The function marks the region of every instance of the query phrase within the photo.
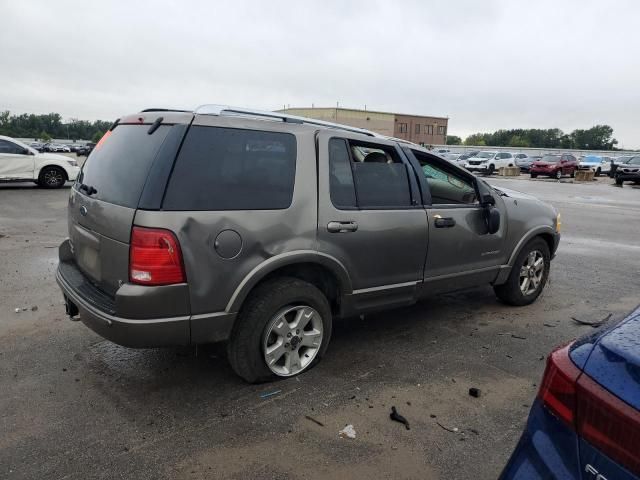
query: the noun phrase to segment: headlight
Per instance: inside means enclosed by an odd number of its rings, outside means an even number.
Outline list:
[[[555,229],[557,233],[560,233],[561,231],[561,224],[562,226],[561,219],[561,214],[559,213],[558,212],[556,217],[555,224]]]

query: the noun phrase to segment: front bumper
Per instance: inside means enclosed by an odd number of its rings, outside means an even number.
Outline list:
[[[60,260],[56,273],[56,280],[62,291],[65,301],[67,312],[72,318],[79,314],[79,320],[102,337],[120,345],[128,347],[157,347],[209,343],[226,340],[229,336],[236,317],[236,313],[220,312],[198,315],[184,314],[184,304],[189,302],[187,288],[181,289],[182,285],[161,287],[149,287],[137,285],[123,284],[113,297],[100,290],[89,281],[75,265],[70,256],[68,240],[64,241],[59,250]]]
[[[615,179],[625,181],[640,181],[640,172],[638,173],[628,173],[620,172],[615,174]]]
[[[70,165],[66,167],[66,171],[68,178],[69,181],[75,181],[80,171],[80,167]]]
[[[473,171],[480,172],[486,172],[490,169],[489,168],[488,164],[481,164],[477,165],[465,164],[465,169],[466,169],[473,172]]]

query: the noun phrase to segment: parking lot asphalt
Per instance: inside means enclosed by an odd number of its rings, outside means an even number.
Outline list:
[[[66,235],[65,211],[68,189],[48,192],[27,184],[0,187],[0,478],[15,479],[171,478],[292,479],[347,478],[496,479],[517,442],[538,387],[546,354],[555,346],[592,330],[570,319],[598,320],[611,313],[616,320],[640,303],[640,245],[637,238],[640,221],[640,188],[614,188],[606,178],[586,185],[521,179],[490,179],[490,183],[530,193],[554,204],[563,216],[563,236],[545,291],[535,304],[520,309],[499,304],[489,286],[435,297],[409,308],[338,321],[324,362],[302,376],[269,384],[247,385],[232,373],[221,346],[176,349],[130,350],[101,339],[81,324],[66,319],[60,293],[54,281],[58,245]],[[391,405],[410,421],[411,429],[388,419]],[[337,432],[348,424],[355,426],[356,439],[340,438]],[[482,390],[479,399],[467,395],[470,386]]]

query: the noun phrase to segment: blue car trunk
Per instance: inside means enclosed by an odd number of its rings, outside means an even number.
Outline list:
[[[584,372],[609,391],[636,409],[640,411],[640,307],[625,321],[607,332],[597,341],[584,367]]]

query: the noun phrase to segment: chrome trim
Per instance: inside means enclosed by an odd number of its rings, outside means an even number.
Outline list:
[[[395,284],[385,285],[374,287],[367,288],[363,289],[354,290],[352,294],[355,295],[366,293],[369,293],[398,288],[408,287],[415,286],[420,282],[416,281],[411,282],[407,282]]]

